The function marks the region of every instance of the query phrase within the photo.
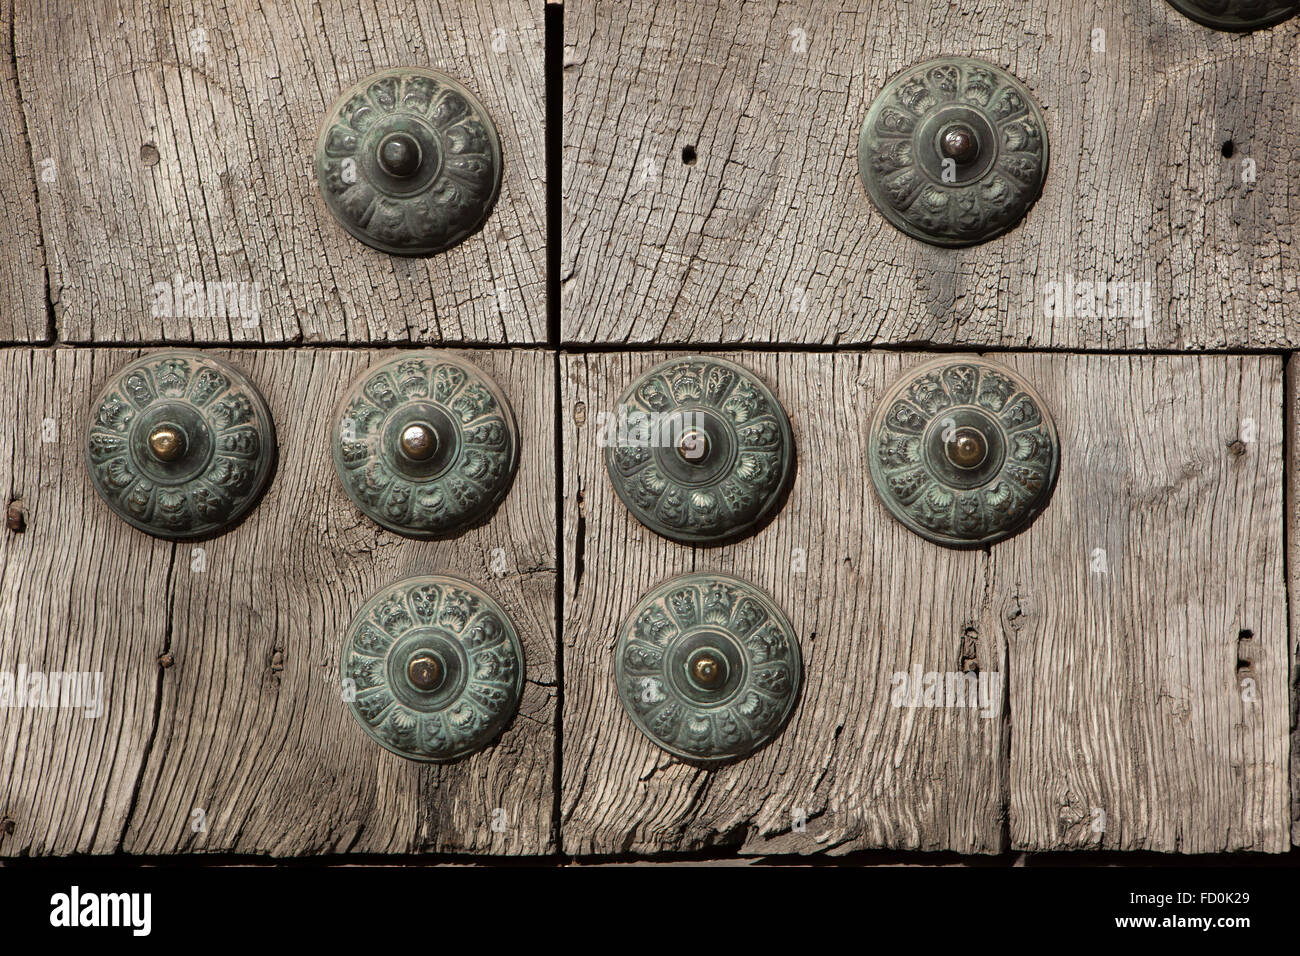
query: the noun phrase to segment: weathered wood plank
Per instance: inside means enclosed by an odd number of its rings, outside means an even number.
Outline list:
[[[524,438],[520,471],[506,501],[489,522],[452,541],[414,542],[381,530],[351,506],[334,476],[327,437],[329,411],[355,375],[382,352],[327,350],[224,352],[264,390],[281,442],[278,472],[264,500],[237,529],[199,545],[162,543],[126,527],[94,496],[81,461],[81,429],[93,394],[133,351],[6,350],[3,413],[19,426],[1,438],[2,484],[26,503],[27,530],[0,537],[0,668],[103,670],[106,717],[91,721],[60,711],[0,711],[0,815],[12,822],[12,834],[0,827],[0,854],[235,852],[283,856],[338,852],[546,853],[552,848],[555,694],[555,470],[553,462],[553,356],[540,352],[476,350],[472,356],[511,396]],[[361,732],[341,699],[337,664],[344,628],[367,595],[400,577],[443,570],[475,581],[497,597],[518,628],[525,647],[527,684],[520,713],[495,747],[451,765],[426,767],[386,753]],[[60,441],[42,445],[39,421],[46,415],[57,420]],[[505,575],[491,571],[495,548],[503,548]],[[195,810],[203,810],[206,830],[194,831]]]
[[[1288,649],[1281,532],[1282,363],[1277,357],[1101,357],[1016,355],[1007,361],[1036,383],[1055,413],[1064,451],[1061,475],[1050,507],[1026,534],[993,549],[993,601],[1006,627],[1011,677],[1011,837],[1014,848],[1033,850],[1080,847],[1194,853],[1248,850],[1278,852],[1288,847]]]
[[[748,852],[838,852],[875,847],[981,852],[1090,846],[1194,852],[1282,849],[1286,839],[1286,644],[1281,577],[1280,362],[1275,358],[1007,356],[1041,390],[1055,413],[1063,442],[1062,476],[1050,507],[1026,532],[983,553],[939,549],[904,531],[885,514],[869,488],[864,429],[885,386],[922,356],[872,353],[799,354],[749,353],[733,356],[773,384],[792,416],[801,462],[790,500],[770,526],[738,546],[697,551],[662,540],[637,525],[609,487],[595,435],[597,411],[611,411],[624,382],[662,356],[609,354],[567,357],[563,371],[565,447],[565,694],[562,823],[564,849],[576,853],[651,853],[726,845]],[[662,754],[623,716],[610,678],[616,630],[640,594],[671,574],[707,569],[730,571],[769,589],[790,615],[804,642],[806,682],[802,703],[782,736],[753,758],[709,774]],[[968,709],[896,708],[891,700],[892,674],[965,670],[972,666],[1010,677],[989,721]],[[1094,548],[1106,548],[1110,566],[1105,578],[1089,572]],[[1105,808],[1109,826],[1093,836],[1091,807]],[[801,808],[809,818],[805,832],[792,832],[791,814]],[[792,571],[792,554],[806,548],[807,574]],[[1257,702],[1245,704],[1240,680],[1253,678]]]
[[[8,348],[0,353],[5,388],[0,391],[0,406],[11,426],[0,430],[0,487],[24,516],[25,531],[0,533],[0,674],[37,671],[103,672],[103,687],[111,702],[99,720],[71,710],[2,709],[0,718],[0,853],[46,855],[117,850],[152,729],[157,688],[155,657],[162,651],[167,616],[156,611],[159,596],[165,593],[173,546],[137,534],[98,503],[80,462],[82,429],[93,390],[120,356]]]
[[[799,455],[798,475],[785,508],[758,536],[721,549],[695,550],[659,538],[634,520],[609,485],[597,436],[599,413],[611,411],[626,384],[663,354],[566,356],[562,367],[565,464],[565,705],[561,827],[565,853],[651,853],[731,846],[747,853],[840,852],[876,847],[989,853],[1003,849],[1001,757],[1005,748],[1001,694],[986,719],[971,709],[896,708],[891,701],[895,672],[1001,670],[1005,649],[987,600],[989,559],[982,553],[937,549],[907,532],[877,507],[867,481],[866,427],[876,398],[909,360],[899,355],[731,355],[774,387],[791,417]],[[713,772],[700,771],[656,749],[625,717],[612,684],[612,654],[619,627],[642,594],[666,578],[698,569],[731,572],[766,589],[786,611],[800,637],[806,676],[801,701],[783,734],[751,758]]]
[[[12,0],[4,0],[0,5],[0,213],[6,226],[0,234],[0,340],[18,342],[46,341],[51,336],[46,311],[44,257],[37,207],[33,162],[25,128],[12,41],[14,14]]]
[[[49,0],[22,5],[15,28],[32,155],[53,157],[58,176],[38,185],[60,337],[77,342],[539,343],[546,340],[545,300],[542,7],[526,0],[397,3],[392,0],[330,0],[324,3],[193,0],[177,3]],[[312,159],[318,127],[337,94],[376,69],[425,64],[458,76],[482,99],[499,126],[505,160],[501,195],[484,229],[451,251],[428,259],[399,259],[364,247],[338,227],[319,197]],[[241,283],[258,304],[257,315],[191,314],[172,305],[170,316],[153,285],[179,281]]]
[[[1058,0],[971,0],[958,5],[808,0],[750,3],[575,0],[566,5],[563,276],[564,338],[568,342],[777,343],[921,343],[1099,349],[1290,347],[1300,343],[1300,258],[1289,144],[1300,134],[1300,76],[1293,67],[1300,20],[1243,37],[1206,30],[1158,0],[1101,6]],[[1044,195],[1021,226],[1000,240],[967,250],[940,250],[908,239],[875,212],[858,178],[857,135],[869,104],[890,75],[939,54],[972,54],[1006,67],[1026,83],[1044,108],[1051,141],[1051,166]],[[1150,292],[1153,313],[1135,318],[1047,314],[1048,283],[1127,282]],[[1093,48],[1095,29],[1104,30],[1104,53]]]
[[[1293,844],[1300,845],[1300,773],[1295,772],[1300,766],[1300,360],[1294,354],[1287,360],[1285,396],[1287,414],[1285,419],[1288,429],[1285,438],[1285,462],[1286,484],[1285,492],[1289,625],[1289,656],[1291,667],[1288,684],[1291,696],[1291,722],[1292,732],[1290,758],[1292,771],[1291,780],[1291,835]]]

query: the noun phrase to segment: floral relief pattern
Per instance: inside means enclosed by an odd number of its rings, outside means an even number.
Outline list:
[[[518,435],[511,407],[496,385],[476,367],[453,356],[438,353],[396,357],[369,369],[343,399],[333,441],[336,469],[347,494],[362,511],[387,528],[412,536],[437,536],[457,533],[481,520],[507,494],[517,466]],[[432,474],[411,474],[396,466],[390,423],[417,408],[440,410],[439,419],[453,426],[456,434],[443,437],[450,449],[445,467]]]
[[[1051,495],[1059,462],[1059,448],[1054,425],[1042,402],[1030,386],[1008,370],[978,361],[943,360],[932,361],[908,373],[881,401],[871,432],[871,473],[876,490],[890,512],[915,532],[943,544],[985,544],[1014,534],[1041,512]],[[999,434],[1005,452],[998,466],[976,487],[957,487],[926,457],[926,437],[936,426],[943,427],[965,409],[972,409]]]
[[[790,425],[784,409],[768,388],[745,368],[714,358],[673,359],[652,369],[634,383],[619,400],[620,412],[631,427],[606,444],[606,467],[617,493],[636,517],[654,531],[676,540],[700,543],[726,539],[754,529],[778,505],[792,471],[794,448]],[[714,445],[733,449],[729,465],[701,482],[688,481],[664,467],[661,453],[664,433],[656,424],[677,419],[688,421],[698,412],[712,413],[710,417],[727,435],[714,435]]]
[[[412,578],[393,584],[374,595],[354,618],[345,637],[342,662],[342,678],[352,681],[350,710],[366,732],[384,747],[409,759],[432,761],[453,760],[488,746],[509,723],[520,703],[524,676],[524,653],[513,625],[493,599],[472,584],[451,577],[434,575]],[[394,690],[391,674],[401,672],[404,660],[390,661],[389,656],[408,653],[413,639],[418,647],[421,634],[435,635],[435,641],[456,646],[464,661],[461,679],[445,693],[424,698]]]
[[[240,372],[221,360],[188,351],[149,355],[131,363],[109,382],[93,406],[86,442],[86,458],[94,488],[118,514],[134,526],[160,537],[183,538],[205,535],[232,524],[254,504],[267,483],[275,455],[275,438],[270,414],[260,393]],[[163,420],[186,422],[192,444],[188,456],[177,464],[174,477],[155,465],[151,470],[146,448],[151,426]]]
[[[1047,133],[1041,112],[1026,88],[1014,77],[993,65],[967,58],[946,58],[925,62],[892,79],[872,105],[862,131],[859,152],[862,178],[869,194],[885,216],[910,235],[940,245],[963,245],[991,239],[1019,222],[1041,193],[1048,163]],[[943,166],[932,140],[922,134],[932,130],[927,121],[941,111],[953,112],[954,107],[982,117],[997,141],[984,147],[997,155],[976,179],[948,181],[933,171]]]
[[[778,734],[797,701],[802,675],[799,645],[790,623],[768,595],[747,582],[723,575],[703,574],[682,576],[662,584],[639,602],[620,634],[616,650],[616,681],[622,704],[639,729],[666,751],[692,761],[722,761],[747,755]],[[716,700],[683,692],[685,678],[674,666],[674,648],[700,635],[721,633],[744,659],[733,682]]]
[[[433,70],[403,69],[375,73],[344,94],[334,107],[321,132],[316,155],[317,173],[325,203],[338,220],[354,235],[376,248],[399,254],[425,255],[451,247],[468,236],[484,221],[495,200],[501,181],[501,149],[495,125],[479,100],[456,79]],[[409,134],[423,145],[420,169],[408,179],[396,180],[383,174],[374,157],[384,137],[395,132]]]

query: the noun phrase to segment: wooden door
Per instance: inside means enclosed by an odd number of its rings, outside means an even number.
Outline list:
[[[1243,36],[1201,28],[1161,0],[910,3],[534,0],[307,3],[0,0],[0,414],[0,483],[8,518],[0,537],[0,674],[77,670],[103,674],[104,712],[0,708],[0,856],[216,854],[653,860],[927,851],[989,856],[1055,851],[1286,852],[1293,842],[1292,723],[1300,525],[1295,524],[1300,253],[1290,147],[1300,132],[1299,19]],[[1023,533],[986,549],[947,550],[891,520],[871,488],[867,426],[884,391],[914,364],[946,353],[981,353],[1021,373],[1041,392],[1061,435],[1061,473],[1047,510]],[[281,450],[269,492],[229,533],[198,543],[157,540],[126,525],[93,492],[81,449],[93,395],[131,358],[165,347],[201,347],[241,368],[268,399]],[[930,247],[895,230],[869,201],[858,176],[857,135],[870,100],[898,70],[938,54],[978,55],[1017,75],[1042,105],[1052,149],[1044,193],[1021,224],[1002,238],[963,250]],[[741,363],[774,389],[793,425],[798,464],[790,496],[768,526],[724,548],[678,545],[639,525],[609,484],[597,429],[628,383],[660,359],[699,351]],[[803,649],[804,689],[783,733],[752,757],[710,771],[661,752],[623,713],[612,678],[618,629],[640,597],[665,578],[692,571],[724,571],[760,585],[787,611]],[[319,122],[339,92],[378,68],[429,64],[470,85],[499,125],[506,175],[487,225],[449,252],[426,258],[389,257],[350,238],[321,203],[311,159]],[[358,511],[332,474],[329,411],[361,370],[402,348],[455,349],[499,382],[520,422],[521,464],[506,500],[488,522],[452,539],[419,542],[384,530]],[[342,632],[367,596],[401,577],[437,571],[461,575],[493,594],[519,630],[528,667],[520,713],[492,747],[449,765],[416,764],[382,750],[357,727],[339,693]],[[895,695],[898,674],[983,674],[989,693],[978,708],[932,706]],[[1062,289],[1137,289],[1138,309],[1062,307]],[[229,283],[251,308],[186,307],[186,287]]]

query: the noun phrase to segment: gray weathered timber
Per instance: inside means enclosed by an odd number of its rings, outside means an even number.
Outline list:
[[[1285,438],[1286,483],[1285,502],[1287,549],[1289,627],[1290,643],[1289,647],[1291,668],[1289,679],[1291,698],[1292,737],[1290,754],[1291,778],[1291,831],[1293,844],[1300,845],[1300,776],[1293,772],[1300,758],[1300,689],[1297,684],[1300,679],[1300,469],[1300,387],[1300,361],[1293,355],[1287,362],[1285,400],[1287,404],[1288,433]]]
[[[247,350],[216,353],[240,366],[263,391],[274,415],[281,449],[278,471],[263,502],[233,532],[198,544],[159,541],[129,528],[94,495],[81,460],[81,428],[93,395],[111,373],[139,352],[131,350],[10,349],[0,353],[5,389],[0,410],[15,425],[0,432],[0,485],[27,510],[25,532],[0,531],[0,670],[103,670],[107,709],[100,720],[61,710],[0,710],[0,843],[0,856],[127,852],[145,854],[232,852],[284,856],[350,852],[445,852],[536,855],[551,850],[555,698],[555,471],[553,463],[553,356],[543,352],[476,350],[468,354],[511,395],[524,437],[521,465],[510,494],[490,521],[451,541],[415,542],[382,530],[351,506],[333,473],[328,441],[329,411],[355,374],[386,352],[326,350]],[[343,632],[359,605],[377,589],[407,575],[434,572],[462,575],[493,594],[519,630],[528,663],[521,711],[495,746],[456,763],[434,767],[405,761],[376,746],[356,724],[340,696],[338,662]]]
[[[887,385],[923,355],[742,353],[728,356],[761,374],[791,412],[799,465],[790,500],[768,528],[729,548],[693,550],[641,529],[615,496],[604,473],[597,429],[626,381],[664,356],[656,354],[566,356],[563,363],[565,695],[561,830],[566,853],[652,853],[729,846],[746,853],[843,852],[877,847],[978,852],[1079,847],[1196,851],[1285,849],[1287,823],[1287,657],[1281,558],[1281,362],[1269,357],[1005,356],[1006,363],[1035,383],[1054,413],[1062,441],[1061,479],[1049,507],[1027,531],[986,551],[952,551],[929,544],[892,521],[874,497],[867,474],[866,422]],[[804,696],[785,732],[754,757],[709,774],[668,756],[639,734],[620,708],[611,678],[617,627],[642,593],[672,574],[719,570],[749,579],[773,594],[800,634],[806,665]],[[895,673],[976,670],[1010,676],[985,720],[972,708],[894,707]],[[1254,678],[1258,703],[1244,704],[1239,679]],[[1107,549],[1108,573],[1091,572],[1096,547]],[[1107,811],[1102,834],[1091,834],[1092,806]],[[1251,661],[1239,675],[1238,653]]]
[[[1288,649],[1282,539],[1282,361],[1276,357],[1016,356],[1006,360],[1037,386],[1056,417],[1062,452],[1061,474],[1051,503],[1026,534],[992,550],[992,601],[1005,628],[1010,664],[1010,833],[1014,848],[1030,850],[1088,847],[1172,852],[1283,851],[1289,846],[1288,743]]]
[[[789,502],[759,535],[728,547],[697,550],[668,541],[643,528],[621,503],[608,481],[598,440],[599,414],[610,412],[626,384],[665,354],[570,356],[562,366],[565,467],[565,681],[562,838],[567,853],[639,853],[737,846],[745,852],[842,852],[877,847],[990,853],[1003,850],[1001,776],[1006,740],[1000,695],[989,720],[970,709],[897,709],[890,705],[894,672],[962,670],[967,660],[986,670],[1000,670],[1005,652],[987,596],[989,559],[984,553],[941,550],[904,530],[877,505],[867,475],[867,429],[875,399],[910,360],[900,355],[728,354],[771,386],[792,419],[798,465]],[[695,570],[731,573],[764,588],[786,612],[799,638],[805,667],[802,698],[783,733],[750,758],[712,772],[697,769],[659,750],[624,716],[614,687],[612,656],[620,625],[642,595],[664,579]]]
[[[542,7],[524,0],[326,3],[189,0],[164,7],[146,0],[89,5],[66,0],[21,4],[15,30],[24,110],[34,159],[53,158],[57,178],[37,183],[60,338],[78,342],[535,343],[545,341]],[[320,199],[311,157],[318,129],[334,99],[359,79],[383,67],[429,65],[464,81],[490,110],[501,135],[505,168],[501,196],[482,230],[447,253],[426,259],[401,259],[367,248],[340,229]],[[153,284],[175,282],[238,283],[259,302],[257,315],[234,315],[206,301],[198,313],[166,303]]]
[[[1294,67],[1300,19],[1246,37],[1207,31],[1159,0],[1098,5],[1056,0],[841,4],[835,0],[732,2],[577,0],[566,4],[563,280],[563,338],[569,342],[776,343],[926,343],[1018,348],[1189,349],[1300,345],[1300,258],[1290,146],[1300,134],[1300,75]],[[936,55],[974,55],[1009,70],[1027,85],[1045,111],[1052,151],[1045,191],[1023,224],[1002,238],[968,250],[941,250],[913,241],[889,225],[869,201],[858,178],[857,137],[868,106],[890,75]],[[1150,283],[1151,320],[1046,313],[1048,283],[1072,281]],[[1105,52],[1094,51],[1094,29],[1104,30]]]
[[[44,259],[37,208],[33,161],[28,145],[12,48],[13,4],[6,0],[0,4],[0,212],[5,226],[0,232],[0,340],[22,342],[44,341],[50,336],[46,317]]]

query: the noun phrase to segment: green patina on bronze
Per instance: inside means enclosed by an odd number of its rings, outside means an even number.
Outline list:
[[[483,749],[502,733],[518,709],[524,682],[524,653],[515,629],[499,605],[477,586],[451,576],[433,575],[404,579],[376,593],[359,611],[349,626],[341,656],[344,696],[356,721],[377,743],[399,756],[418,761],[451,761]]]
[[[966,246],[994,239],[1019,223],[1040,195],[1048,167],[1048,137],[1042,113],[1028,90],[1014,77],[991,64],[972,58],[944,57],[912,66],[891,79],[870,107],[859,137],[860,175],[870,199],[893,225],[916,239],[939,246]]]
[[[334,465],[345,492],[365,514],[388,529],[410,537],[444,537],[458,534],[486,518],[508,492],[518,465],[519,438],[512,408],[496,384],[477,367],[447,352],[406,352],[368,368],[343,396],[337,411],[332,439]]]
[[[1043,401],[1026,381],[1010,370],[981,359],[943,358],[912,368],[883,397],[874,416],[870,437],[870,471],[875,490],[889,512],[910,530],[934,542],[950,547],[985,546],[1013,535],[1028,525],[1047,505],[1058,473],[1060,453],[1055,426]]]
[[[794,470],[794,440],[786,413],[773,393],[751,372],[726,360],[700,356],[668,360],[649,370],[629,386],[603,433],[607,472],[617,493],[636,518],[658,534],[680,542],[701,545],[721,544],[752,532],[779,507]]]
[[[1203,25],[1219,30],[1235,32],[1248,32],[1273,26],[1300,13],[1300,3],[1295,0],[1168,0],[1172,6],[1187,17]]]
[[[496,128],[482,104],[466,87],[451,77],[430,69],[402,68],[382,71],[364,79],[339,98],[321,128],[314,157],[324,203],[348,232],[369,246],[394,254],[420,256],[447,250],[475,232],[486,219],[499,193],[503,159]]]
[[[639,602],[620,632],[616,649],[615,680],[622,705],[638,728],[661,748],[688,761],[707,764],[737,759],[751,754],[778,734],[797,703],[802,677],[800,649],[793,627],[769,595],[753,585],[725,574],[684,575],[661,584]]]
[[[93,404],[84,453],[93,487],[117,514],[136,528],[158,537],[177,539],[207,537],[229,528],[253,507],[270,479],[276,456],[276,439],[270,413],[260,393],[238,370],[220,359],[193,351],[154,353],[135,360],[113,376]]]

